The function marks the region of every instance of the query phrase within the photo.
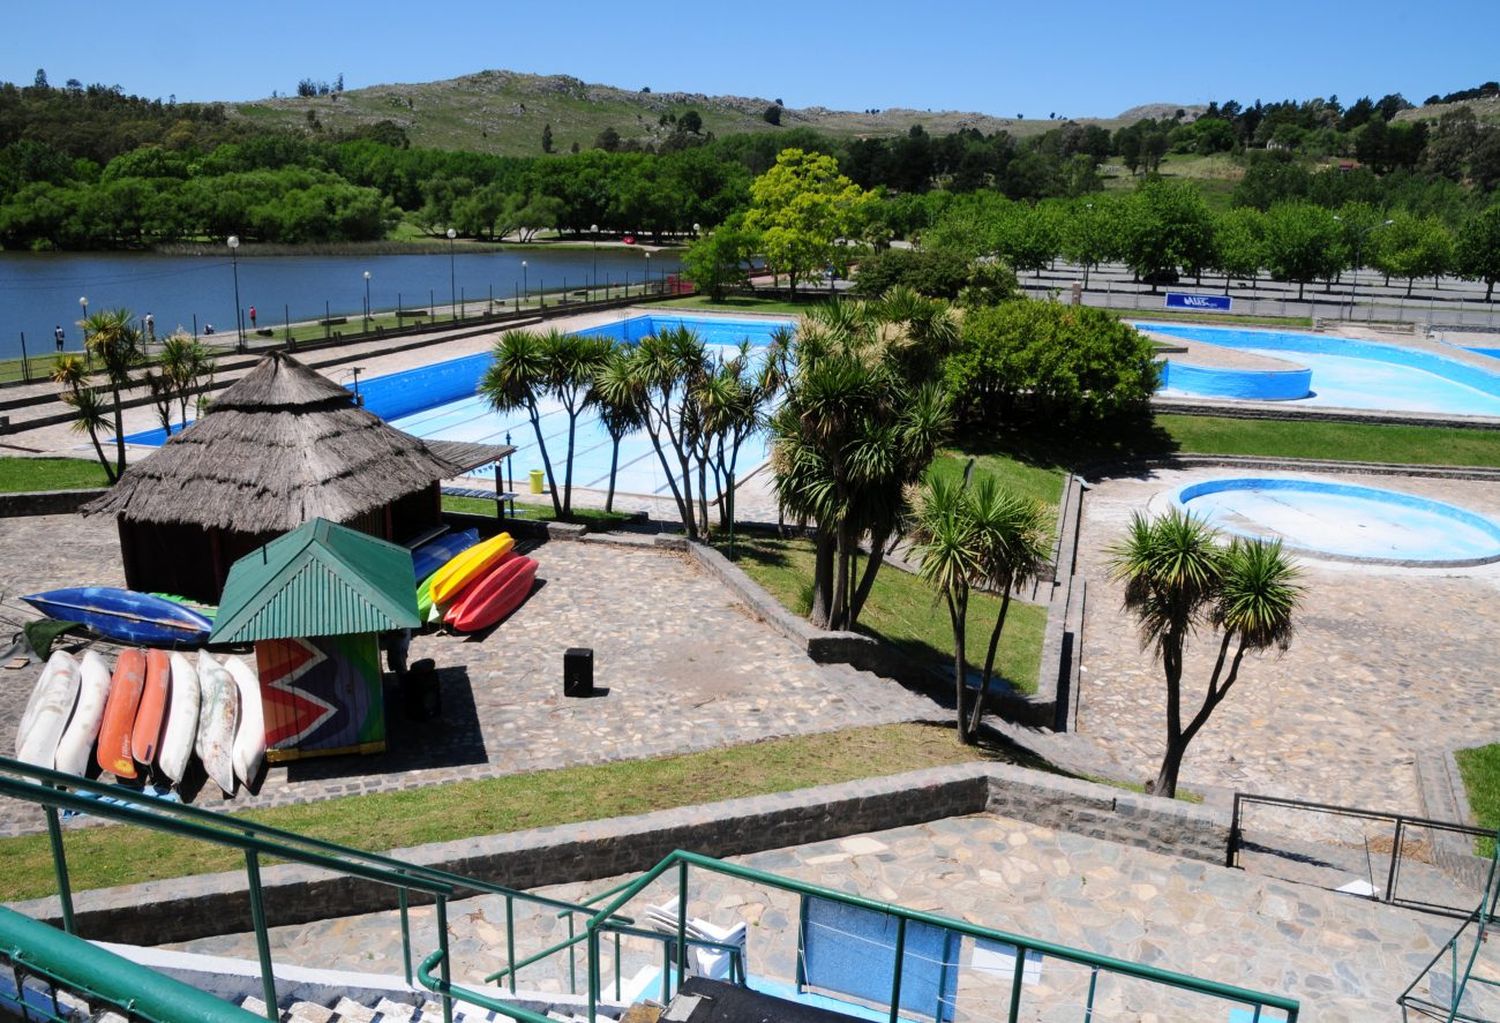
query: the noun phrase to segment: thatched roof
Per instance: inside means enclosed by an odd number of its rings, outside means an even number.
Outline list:
[[[207,414],[135,465],[107,493],[83,508],[85,514],[119,514],[129,521],[197,525],[254,534],[287,531],[317,517],[343,523],[463,470],[430,449],[422,440],[395,429],[354,403],[352,392],[328,380],[282,352],[273,352],[221,395]]]

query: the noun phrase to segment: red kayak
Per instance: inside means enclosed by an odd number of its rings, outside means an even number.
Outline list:
[[[135,778],[137,773],[132,753],[132,731],[146,678],[147,660],[145,651],[139,648],[128,648],[118,656],[109,691],[98,736],[96,759],[101,769],[121,779]]]
[[[156,759],[170,692],[170,651],[153,648],[147,651],[145,685],[137,712],[131,737],[132,757],[141,764],[150,766]]]
[[[444,621],[459,632],[475,632],[489,627],[514,611],[529,595],[535,579],[538,563],[529,557],[521,556],[508,559],[472,586],[447,612]]]

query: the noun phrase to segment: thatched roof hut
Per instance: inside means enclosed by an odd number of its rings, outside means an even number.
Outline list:
[[[436,525],[441,517],[438,482],[505,456],[506,446],[430,443],[395,429],[357,405],[354,395],[283,353],[274,351],[222,394],[206,415],[129,469],[113,488],[83,509],[85,515],[114,514],[118,520],[128,585],[135,589],[170,592],[201,599],[217,599],[230,565],[241,555],[314,518],[324,518],[397,543]]]

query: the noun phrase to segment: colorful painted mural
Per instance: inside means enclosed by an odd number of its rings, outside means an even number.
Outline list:
[[[261,640],[255,646],[265,718],[267,758],[273,762],[354,752],[365,753],[383,752],[386,747],[386,729],[378,641],[374,632],[348,635]]]

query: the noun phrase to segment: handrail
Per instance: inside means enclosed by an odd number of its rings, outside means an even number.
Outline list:
[[[223,816],[221,827],[211,827],[194,820],[173,820],[170,829],[192,838],[216,844],[297,861],[311,866],[340,871],[372,881],[398,887],[409,887],[435,895],[452,893],[452,885],[357,862],[344,862],[321,853],[298,849],[290,844],[258,837],[252,828],[239,829],[240,821]],[[143,793],[141,801],[126,804],[103,802],[63,789],[0,774],[0,795],[57,808],[71,809],[83,813],[160,830],[162,821],[153,811],[157,805],[179,807]],[[93,785],[78,785],[83,779],[47,771],[46,775],[68,779],[65,783],[80,789]],[[7,758],[0,758],[0,769],[11,765]],[[42,774],[41,770],[27,767],[27,773]],[[120,793],[116,790],[107,794],[117,798]]]
[[[485,982],[498,982],[526,967],[542,960],[577,943],[573,928],[572,916],[580,912],[587,912],[587,908],[602,899],[628,886],[631,882],[627,880],[588,897],[577,904],[558,911],[555,916],[559,919],[567,917],[569,921],[569,936],[561,941],[519,962],[486,975]],[[619,917],[622,922],[633,923],[630,917]]]
[[[986,940],[1016,946],[1018,974],[1029,951],[1163,985],[1252,1006],[1273,1008],[1287,1012],[1287,1023],[1296,1023],[1301,1006],[1297,1000],[1203,979],[980,926],[958,920],[889,904],[678,849],[636,880],[587,922],[592,962],[599,932],[615,912],[673,867],[695,867],[777,889],[828,900]],[[598,992],[598,976],[591,969],[589,1016],[594,1017]],[[1015,1019],[1019,1004],[1013,998],[1011,1020]]]
[[[257,1023],[260,1018],[239,1007],[92,944],[0,906],[0,959],[8,959],[19,969],[47,977],[64,988],[84,996],[97,1016],[101,1001],[123,1011],[126,1016],[158,1023]]]

